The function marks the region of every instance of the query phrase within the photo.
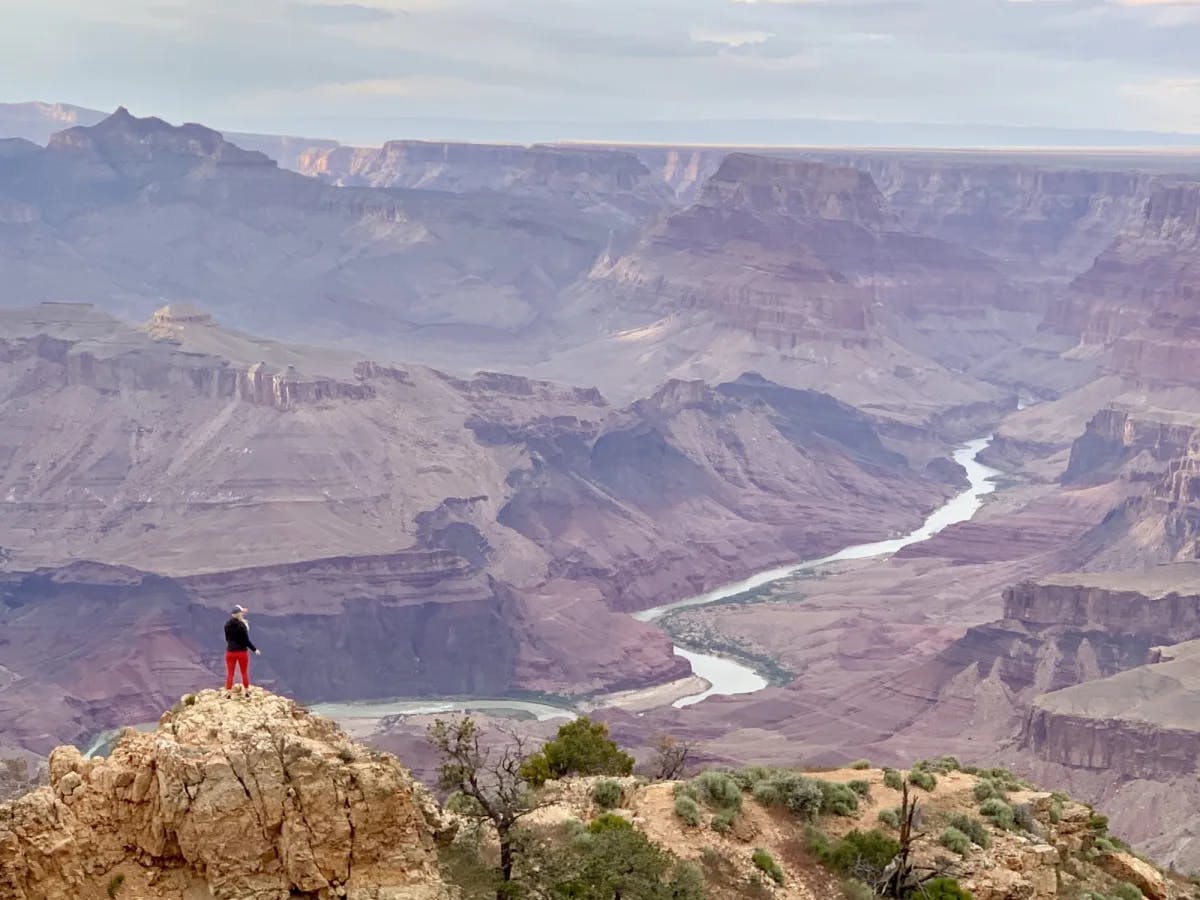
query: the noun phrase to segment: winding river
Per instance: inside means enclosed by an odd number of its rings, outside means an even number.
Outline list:
[[[700,595],[636,613],[634,618],[649,623],[672,611],[715,603],[812,569],[840,561],[867,559],[889,555],[907,546],[924,541],[949,526],[972,518],[982,505],[984,496],[996,490],[992,478],[1000,472],[976,460],[993,439],[989,436],[967,442],[955,451],[952,458],[965,469],[970,486],[927,517],[922,526],[902,537],[848,547],[829,556],[760,572],[747,578]],[[577,712],[569,707],[511,699],[397,699],[317,704],[311,710],[346,724],[393,715],[409,715],[469,711],[519,711],[543,721],[558,718],[573,718]],[[753,669],[733,659],[675,645],[675,654],[688,660],[694,673],[710,685],[705,691],[677,699],[672,705],[683,708],[715,695],[751,694],[768,686],[768,681]],[[86,748],[86,756],[107,752],[119,729],[96,736]]]
[[[988,436],[966,442],[954,452],[953,458],[966,472],[970,486],[929,515],[920,527],[903,537],[848,547],[829,556],[761,572],[742,580],[691,598],[638,612],[633,615],[641,621],[651,622],[674,610],[705,605],[732,598],[749,591],[831,563],[890,555],[907,546],[924,541],[951,525],[971,519],[983,504],[983,497],[995,490],[993,478],[1000,472],[981,463],[976,458],[990,444],[992,437]],[[768,681],[752,669],[731,659],[701,653],[677,645],[674,653],[689,660],[695,673],[711,685],[704,692],[678,699],[672,705],[682,707],[697,703],[710,696],[753,693],[766,687]]]

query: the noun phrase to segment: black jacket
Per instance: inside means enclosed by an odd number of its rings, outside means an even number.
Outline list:
[[[257,652],[257,649],[250,639],[248,626],[242,621],[235,617],[231,617],[224,626],[224,632],[227,645],[227,651],[233,652],[249,650]]]

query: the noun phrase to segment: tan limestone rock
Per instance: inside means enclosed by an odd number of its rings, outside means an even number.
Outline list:
[[[154,733],[127,732],[107,760],[84,760],[75,748],[59,748],[49,757],[50,784],[0,808],[0,897],[15,900],[84,900],[102,897],[111,878],[121,875],[140,898],[180,900],[198,890],[226,900],[280,900],[295,895],[356,900],[440,900],[449,896],[436,871],[435,831],[446,828],[427,793],[393,757],[355,746],[330,722],[260,688],[226,698],[216,691],[203,691],[165,715]]]

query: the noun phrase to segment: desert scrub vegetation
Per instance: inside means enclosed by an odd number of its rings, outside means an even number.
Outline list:
[[[821,812],[848,817],[855,815],[858,810],[858,794],[850,785],[820,780],[815,780],[821,792]]]
[[[851,762],[847,767],[853,770],[866,770],[871,768],[871,761],[864,759],[859,759]]]
[[[720,810],[740,810],[742,803],[742,787],[730,774],[716,771],[708,771],[699,774],[688,783],[695,791],[694,798],[713,809]]]
[[[713,817],[711,821],[711,826],[714,831],[720,834],[725,834],[731,831],[737,818],[737,811],[732,809],[725,809],[717,812]]]
[[[851,877],[867,883],[877,883],[881,878],[885,869],[900,851],[900,843],[892,837],[874,829],[867,831],[853,830],[833,843],[825,833],[816,827],[810,826],[806,833],[806,847],[823,865],[837,873]]]
[[[907,780],[912,784],[928,792],[932,792],[936,789],[937,783],[937,778],[934,773],[923,769],[914,767],[909,771]]]
[[[883,779],[886,786],[892,789],[899,791],[903,786],[903,777],[898,770],[886,767],[883,771]]]
[[[776,807],[783,807],[800,817],[811,820],[816,818],[822,811],[824,795],[820,786],[815,780],[791,771],[765,769],[753,774],[762,776],[751,780],[750,792],[754,799],[765,806]]]
[[[686,794],[680,794],[675,797],[674,806],[674,812],[685,824],[694,827],[698,827],[701,821],[699,805],[696,800]]]
[[[1015,818],[1012,808],[1001,799],[993,797],[983,802],[979,809],[980,813],[1000,830],[1009,831],[1013,830],[1015,826]]]
[[[899,830],[901,822],[899,808],[889,808],[879,811],[877,818],[878,822],[894,830]]]
[[[952,826],[947,826],[938,837],[938,843],[943,847],[961,856],[965,856],[969,853],[972,843],[971,839],[962,831]]]
[[[985,825],[979,820],[964,814],[957,814],[952,816],[948,822],[949,826],[958,830],[967,836],[971,842],[983,849],[988,849],[991,844],[990,835]]]
[[[765,848],[756,848],[753,854],[752,860],[755,866],[779,885],[784,884],[784,874],[782,870],[771,854]]]
[[[609,810],[616,808],[621,802],[623,790],[619,782],[609,779],[603,779],[595,783],[591,790],[591,799],[600,809]]]
[[[109,881],[106,889],[106,893],[109,898],[117,898],[125,882],[125,874],[119,873],[113,876]]]
[[[973,895],[961,887],[956,879],[949,877],[940,877],[931,880],[916,888],[911,889],[904,894],[905,900],[973,900]]]
[[[943,775],[962,770],[961,764],[957,758],[952,756],[943,756],[935,759],[922,759],[915,762],[910,768]]]
[[[860,797],[866,799],[870,799],[870,782],[866,780],[859,780],[855,779],[847,783],[847,787]]]

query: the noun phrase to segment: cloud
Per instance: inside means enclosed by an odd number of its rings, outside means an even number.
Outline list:
[[[41,98],[109,109],[121,104],[173,120],[196,120],[230,130],[331,131],[333,120],[350,123],[331,136],[399,137],[406,118],[452,116],[470,119],[569,123],[562,136],[586,136],[592,123],[827,117],[841,119],[1137,129],[1190,121],[1184,86],[1200,76],[1200,0],[614,0],[366,0],[344,3],[316,0],[45,0],[17,6],[5,15],[6,52],[0,56],[0,83],[9,99]]]
[[[385,8],[354,3],[330,4],[290,3],[289,7],[293,15],[303,20],[322,25],[352,25],[385,22],[393,19],[400,13]]]

